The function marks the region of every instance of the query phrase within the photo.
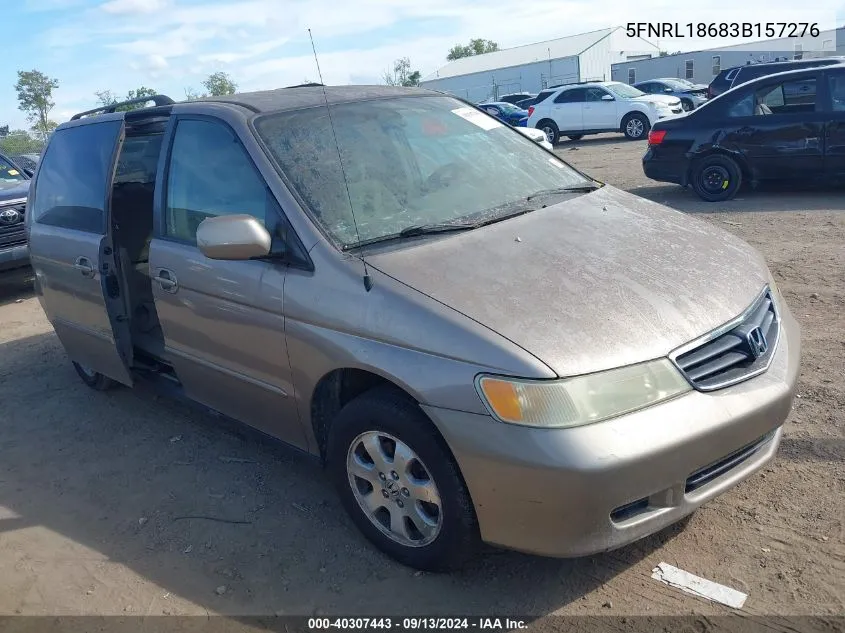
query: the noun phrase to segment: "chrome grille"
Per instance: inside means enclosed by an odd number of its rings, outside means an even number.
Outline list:
[[[24,217],[26,202],[11,205],[0,203],[0,214],[8,210],[12,210],[18,213],[18,218],[12,223],[6,223],[0,216],[0,247],[9,246],[25,243],[25,238]]]
[[[670,357],[694,387],[702,391],[711,391],[729,386],[765,372],[771,362],[779,339],[780,325],[776,307],[770,290],[768,286],[756,301],[738,318],[704,337],[685,346],[673,353]]]

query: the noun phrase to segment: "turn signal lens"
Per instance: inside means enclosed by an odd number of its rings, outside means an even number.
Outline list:
[[[663,359],[562,380],[525,380],[483,375],[477,381],[478,392],[492,414],[502,422],[545,428],[564,428],[594,423],[638,410],[677,396],[691,390],[691,386],[669,360]]]

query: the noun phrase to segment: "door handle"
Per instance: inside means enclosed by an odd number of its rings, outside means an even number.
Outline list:
[[[165,269],[159,269],[157,275],[153,277],[153,281],[157,282],[162,290],[172,293],[176,292],[178,288],[178,283],[175,275],[172,271]]]
[[[89,259],[85,257],[81,256],[77,257],[73,265],[75,269],[81,272],[84,277],[93,277],[95,272],[94,268]]]
[[[805,147],[818,147],[819,145],[819,138],[817,137],[808,137],[806,140]]]

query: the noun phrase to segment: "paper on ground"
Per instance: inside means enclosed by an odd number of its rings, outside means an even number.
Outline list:
[[[653,569],[652,578],[691,594],[738,609],[743,606],[747,598],[747,594],[694,575],[661,561],[658,566]]]

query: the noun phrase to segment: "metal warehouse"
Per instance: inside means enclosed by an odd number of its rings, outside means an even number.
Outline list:
[[[721,70],[754,62],[809,58],[834,55],[845,55],[845,27],[833,30],[823,31],[818,38],[782,38],[670,55],[618,62],[612,65],[611,76],[613,80],[631,84],[651,79],[670,77],[684,78],[698,84],[709,84]]]
[[[620,26],[459,59],[449,63],[422,80],[421,85],[427,88],[444,91],[474,102],[495,99],[502,95],[517,92],[537,92],[551,85],[588,80],[610,80],[612,64],[617,61],[648,57],[659,53],[655,45],[643,39],[634,38],[640,51],[622,51],[623,46],[631,44],[632,39],[626,37]]]

